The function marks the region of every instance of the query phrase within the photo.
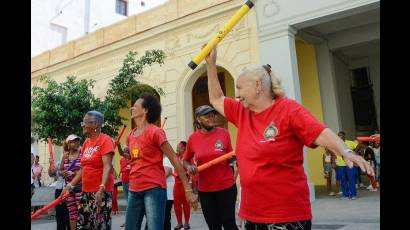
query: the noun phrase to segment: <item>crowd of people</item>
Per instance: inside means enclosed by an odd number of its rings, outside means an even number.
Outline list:
[[[212,106],[203,105],[195,109],[195,123],[196,131],[188,137],[187,142],[180,140],[175,151],[169,143],[165,131],[154,123],[160,119],[162,109],[158,99],[152,94],[142,93],[131,107],[131,118],[135,126],[127,135],[125,146],[117,145],[120,156],[120,174],[127,204],[124,226],[126,230],[141,230],[143,218],[147,219],[145,229],[156,230],[171,229],[170,214],[173,205],[178,223],[173,229],[189,229],[190,206],[196,209],[199,201],[203,215],[209,229],[238,229],[235,220],[235,207],[237,195],[236,177],[239,173],[241,194],[239,216],[243,221],[245,229],[311,229],[312,215],[307,180],[303,167],[303,146],[314,148],[321,146],[327,149],[324,159],[325,174],[329,178],[336,161],[336,173],[343,170],[343,175],[355,174],[359,169],[371,177],[375,176],[371,165],[377,165],[377,159],[365,151],[364,158],[355,152],[349,144],[320,122],[306,109],[295,101],[287,98],[278,78],[274,75],[269,65],[247,67],[238,77],[236,83],[236,100],[224,96],[217,75],[217,51],[215,46],[206,58],[207,68],[209,99]],[[49,170],[49,174],[63,178],[62,187],[55,191],[57,197],[69,191],[69,196],[62,205],[57,222],[61,222],[62,229],[81,229],[111,229],[115,188],[113,169],[113,158],[116,147],[113,138],[101,132],[104,121],[104,115],[97,111],[90,111],[85,114],[81,125],[85,139],[80,147],[80,138],[73,134],[68,136],[64,143],[64,154],[59,164]],[[216,127],[215,116],[217,112],[237,127],[237,141],[233,146],[227,129]],[[200,171],[199,166],[234,150],[237,162],[233,164],[227,160]],[[32,170],[34,186],[41,186],[40,171],[37,158]],[[346,176],[339,176],[343,194],[352,198],[356,196],[354,192],[346,189]],[[197,194],[194,189],[197,180]]]
[[[325,149],[323,156],[323,164],[324,176],[326,180],[326,185],[327,191],[329,196],[341,195],[340,199],[343,200],[349,200],[347,199],[356,200],[357,198],[357,192],[359,188],[364,188],[373,192],[378,191],[380,184],[380,141],[365,142],[361,141],[354,141],[346,139],[346,134],[344,131],[340,131],[338,135],[344,142],[355,154],[364,158],[375,172],[375,176],[372,176],[362,173],[361,169],[356,165],[352,168],[347,167],[342,157],[338,156],[328,149]],[[332,191],[333,178],[332,176],[335,172],[336,186],[335,191]],[[367,176],[369,182],[368,186],[364,185],[362,177]],[[377,133],[371,136],[377,136]]]

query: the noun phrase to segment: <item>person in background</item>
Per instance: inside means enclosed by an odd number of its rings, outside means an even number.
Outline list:
[[[37,154],[35,157],[35,161],[33,165],[32,166],[32,171],[34,182],[33,182],[35,187],[41,187],[42,185],[41,179],[43,167],[39,164],[39,158],[40,158]]]
[[[60,170],[61,161],[57,162],[53,162],[52,158],[51,160],[50,158],[50,165],[48,169],[48,174],[49,176],[54,178],[55,182],[50,185],[51,187],[55,187],[55,197],[56,199],[60,196],[63,189],[65,183],[64,178],[64,176]],[[55,206],[55,214],[56,212],[55,219],[56,217],[57,230],[68,230],[72,229],[70,226],[70,222],[69,211],[68,209],[65,201],[63,201]]]
[[[190,207],[186,199],[184,190],[183,185],[181,180],[177,175],[175,178],[174,192],[173,190],[174,196],[174,208],[177,221],[177,226],[174,227],[174,230],[177,230],[182,228],[189,229],[190,227],[189,223],[190,217]],[[180,141],[177,146],[176,150],[176,154],[182,165],[183,162],[182,162],[187,143],[184,141]],[[183,226],[182,224],[182,216],[184,213],[184,217],[185,221]]]
[[[59,169],[64,178],[66,184],[70,183],[81,168],[81,164],[80,159],[81,157],[80,152],[81,148],[80,143],[80,137],[74,134],[70,134],[65,140],[63,144],[63,148],[64,152]],[[75,230],[77,222],[79,217],[78,212],[78,207],[80,202],[81,194],[81,183],[77,183],[77,185],[69,192],[70,194],[65,200],[66,205],[68,209],[70,221],[71,230]]]
[[[34,184],[34,177],[35,179],[32,168],[31,170],[31,197],[33,196],[34,192],[35,185]],[[33,153],[31,153],[31,166],[33,166],[35,159],[35,157]]]
[[[368,142],[363,142],[364,154],[364,156],[365,160],[369,162],[369,163],[373,168],[376,172],[375,166],[376,168],[377,163],[376,159],[375,154],[372,149],[370,147]],[[370,183],[367,189],[373,192],[374,192],[378,191],[377,186],[377,182],[374,176],[369,176]]]
[[[167,190],[167,199],[165,211],[164,226],[164,230],[171,230],[171,211],[174,201],[174,195],[173,193],[175,181],[174,177],[172,174],[174,170],[174,168],[168,158],[164,156],[163,163],[165,173]]]
[[[114,168],[113,166],[112,170],[112,174],[114,178],[113,190],[112,197],[112,215],[115,215],[119,213],[118,200],[118,186],[120,185],[115,182],[119,180],[118,179],[117,174]]]
[[[357,199],[357,192],[356,185],[358,173],[357,172],[357,167],[356,169],[354,165],[351,169],[350,167],[345,167],[346,174],[347,176],[347,180],[345,184],[347,193],[343,193],[343,197],[340,199],[344,200],[349,199],[349,198],[353,200]],[[344,131],[340,131],[338,134],[339,138],[343,140],[343,141],[346,145],[352,152],[352,153],[356,155],[354,151],[356,148],[358,144],[357,142],[349,140],[346,139],[346,135]],[[343,182],[342,184],[342,191],[343,189]],[[342,156],[338,156],[336,157],[340,157]]]
[[[335,156],[329,149],[325,148],[325,152],[323,155],[323,160],[324,176],[326,180],[327,184],[327,189],[328,195],[333,196],[336,194],[331,190],[332,182],[332,176],[333,166],[335,162]]]

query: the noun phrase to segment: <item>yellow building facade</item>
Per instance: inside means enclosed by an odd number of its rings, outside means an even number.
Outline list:
[[[116,76],[126,54],[130,51],[136,51],[142,55],[146,50],[160,49],[166,52],[165,64],[161,66],[157,65],[145,69],[142,76],[136,77],[139,82],[164,89],[165,95],[160,97],[163,109],[162,118],[167,117],[167,121],[164,129],[173,148],[181,140],[186,140],[193,131],[193,121],[194,100],[192,94],[195,83],[206,74],[205,64],[201,63],[195,70],[191,70],[186,64],[198,53],[202,45],[208,42],[242,5],[243,0],[212,0],[208,1],[186,0],[170,0],[165,4],[141,14],[131,16],[120,22],[101,29],[32,58],[31,81],[32,86],[41,86],[39,79],[41,75],[46,74],[58,82],[62,82],[70,75],[76,76],[78,80],[83,79],[92,79],[96,80],[94,92],[98,97],[104,97],[110,81]],[[225,90],[227,96],[234,97],[235,91],[234,84],[243,67],[253,64],[260,64],[260,50],[257,33],[257,18],[254,10],[250,10],[224,39],[218,46],[218,71],[225,78]],[[302,40],[297,40],[295,44],[297,55],[301,99],[302,104],[312,112],[319,121],[324,121],[317,69],[315,49],[312,45]],[[323,149],[319,148],[314,150],[307,150],[307,172],[309,180],[315,185],[324,185],[322,158]],[[40,143],[38,148],[41,162],[46,169],[48,165],[48,156],[46,143]],[[236,129],[233,125],[227,124],[232,139],[232,143],[236,143]],[[119,165],[119,155],[115,154],[114,165],[118,173]],[[128,108],[122,110],[121,115],[125,117],[130,117]],[[131,123],[128,119],[126,134],[131,127]],[[56,156],[61,155],[61,150],[56,150]],[[125,144],[125,134],[120,142]],[[51,179],[44,175],[46,183]]]

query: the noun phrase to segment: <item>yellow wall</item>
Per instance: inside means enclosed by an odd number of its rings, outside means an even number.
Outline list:
[[[297,40],[296,43],[296,48],[298,65],[300,85],[302,101],[303,106],[307,108],[320,122],[323,122],[323,115],[318,76],[315,51],[314,46],[303,41]],[[325,180],[323,174],[322,155],[324,151],[322,147],[319,147],[315,149],[308,148],[307,156],[309,179],[315,185],[325,185]]]

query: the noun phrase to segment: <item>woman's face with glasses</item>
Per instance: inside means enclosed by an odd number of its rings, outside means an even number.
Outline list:
[[[200,116],[197,118],[199,123],[204,126],[209,127],[214,127],[215,125],[215,118],[216,116],[214,112],[210,112],[204,115]]]
[[[96,119],[94,117],[87,115],[85,115],[82,122],[80,124],[83,130],[83,134],[87,135],[87,136],[97,128],[97,126]]]

